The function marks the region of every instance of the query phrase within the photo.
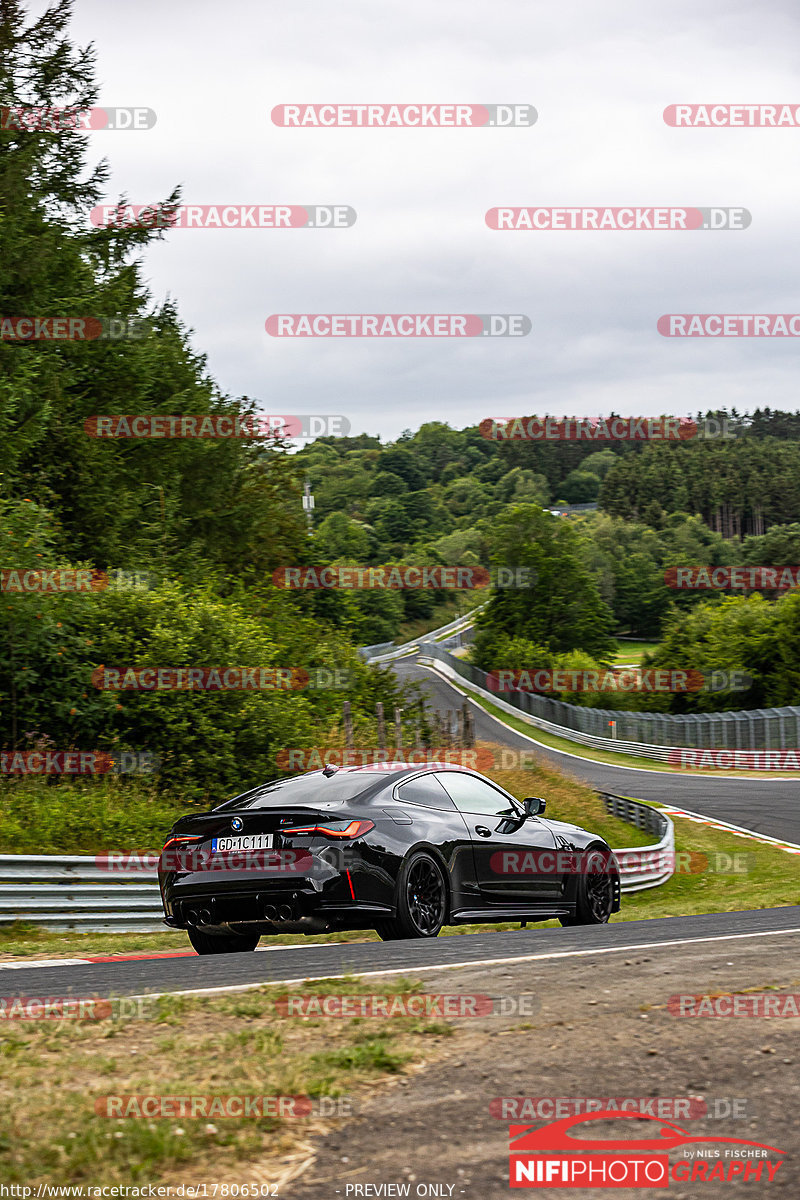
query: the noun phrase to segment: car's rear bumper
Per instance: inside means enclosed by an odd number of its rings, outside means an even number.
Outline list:
[[[198,887],[168,891],[164,895],[165,923],[172,928],[211,927],[259,926],[266,932],[282,931],[323,932],[328,929],[373,928],[375,922],[395,916],[393,907],[368,901],[359,901],[339,895],[321,892],[310,887],[257,885],[241,889],[211,890]]]

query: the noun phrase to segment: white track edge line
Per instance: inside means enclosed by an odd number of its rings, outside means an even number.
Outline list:
[[[259,981],[245,984],[154,993],[148,993],[126,996],[127,999],[148,999],[187,995],[210,995],[243,991],[317,980],[343,978],[347,975],[355,974],[357,978],[402,974],[412,975],[425,971],[449,970],[494,965],[512,965],[517,963],[644,950],[653,950],[665,947],[778,935],[800,934],[799,928],[771,930],[693,938],[593,949],[550,952],[520,956],[459,962],[355,972],[349,971],[335,975],[325,974]]]

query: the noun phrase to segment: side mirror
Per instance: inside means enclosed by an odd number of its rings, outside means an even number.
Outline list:
[[[546,809],[546,801],[541,798],[527,798],[523,800],[523,805],[527,816],[535,816],[543,814]]]

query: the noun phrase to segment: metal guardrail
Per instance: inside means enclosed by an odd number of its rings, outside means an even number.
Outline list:
[[[367,663],[376,664],[389,662],[408,653],[424,644],[436,641],[471,628],[476,613],[480,611],[486,605],[481,605],[443,626],[428,632],[399,646],[395,646],[391,643],[387,646],[364,647],[359,651]]]
[[[393,640],[383,643],[360,647],[358,650],[358,654],[364,661],[368,662],[381,655],[391,651],[395,648]]]
[[[139,932],[165,930],[160,894],[155,868],[138,864],[128,879],[113,878],[109,870],[98,866],[94,856],[52,856],[0,855],[0,925],[18,921],[32,923],[52,930],[104,932]],[[623,892],[630,892],[660,885],[671,876],[674,866],[674,834],[671,820],[656,810],[632,800],[605,794],[602,798],[609,812],[633,824],[660,834],[662,839],[655,845],[614,851],[619,864]]]
[[[0,855],[0,925],[16,921],[30,922],[50,929],[99,932],[146,931],[165,928],[160,893],[154,868],[135,871],[128,880],[121,881],[108,870],[98,866],[95,858],[90,856]]]
[[[659,886],[673,876],[675,868],[675,843],[673,822],[666,814],[642,802],[608,793],[600,794],[608,813],[624,821],[659,837],[659,842],[647,846],[613,849],[619,866],[622,891],[628,893]]]

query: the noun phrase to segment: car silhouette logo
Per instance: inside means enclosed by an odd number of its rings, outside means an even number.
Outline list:
[[[243,820],[239,817],[234,817],[231,822],[231,825],[234,830],[239,831],[243,828]]]
[[[738,1138],[714,1136],[694,1136],[683,1128],[653,1117],[631,1112],[615,1110],[574,1115],[537,1128],[529,1125],[510,1125],[511,1152],[548,1150],[571,1151],[575,1153],[585,1153],[589,1151],[617,1151],[626,1146],[636,1150],[666,1150],[690,1144],[705,1143],[725,1143],[755,1147],[781,1154],[785,1153],[774,1146]],[[585,1123],[616,1119],[650,1122],[658,1128],[658,1135],[651,1138],[602,1140],[570,1136],[571,1127]]]

